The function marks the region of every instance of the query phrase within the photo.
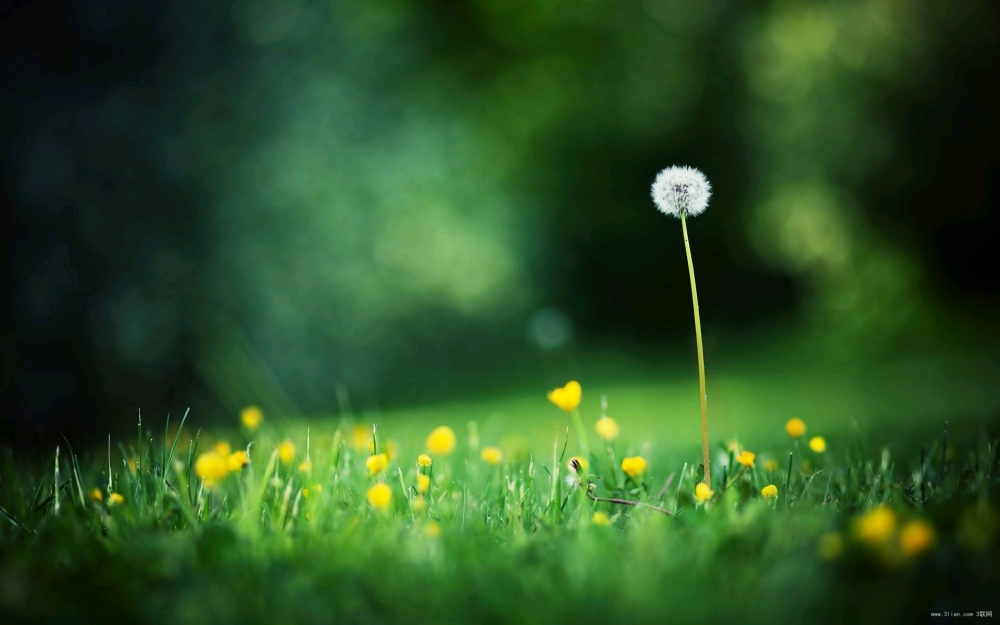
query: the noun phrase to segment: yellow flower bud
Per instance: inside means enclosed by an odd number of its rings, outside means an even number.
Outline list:
[[[502,457],[502,453],[500,449],[496,447],[484,447],[481,451],[481,459],[487,464],[495,466],[501,463]]]
[[[287,439],[279,444],[277,449],[279,458],[283,464],[289,464],[294,460],[296,449],[294,443]]]
[[[596,511],[592,518],[592,524],[598,526],[611,526],[611,520],[605,512],[600,511]]]
[[[762,496],[767,499],[772,499],[778,497],[778,490],[776,486],[771,484],[764,487],[761,491]]]
[[[699,482],[695,488],[695,497],[698,502],[704,502],[712,498],[714,492],[708,485],[703,482]]]
[[[826,449],[826,443],[824,438],[819,436],[815,436],[809,441],[809,445],[810,449],[816,453],[824,453]]]
[[[796,417],[789,420],[786,424],[786,430],[791,437],[796,438],[800,437],[805,433],[806,429],[805,423],[799,418]]]
[[[379,454],[377,455],[369,456],[366,460],[366,465],[369,475],[376,475],[385,470],[389,462],[386,454]]]
[[[392,498],[392,489],[386,484],[380,481],[367,490],[367,499],[371,506],[377,510],[382,511],[386,510],[390,506]]]
[[[579,406],[582,396],[582,387],[577,381],[570,381],[563,387],[555,389],[547,394],[547,398],[554,404],[562,410],[569,412],[575,409]]]
[[[432,431],[428,437],[426,443],[428,450],[432,453],[438,455],[448,455],[454,450],[456,443],[456,436],[454,432],[450,427],[444,426],[440,426]]]
[[[263,413],[259,407],[255,406],[248,406],[243,409],[240,414],[240,419],[243,426],[252,431],[257,429],[263,421],[264,417]]]
[[[429,476],[422,474],[417,474],[417,492],[422,494],[427,492],[430,486],[431,480]]]
[[[619,428],[617,423],[611,418],[604,416],[596,422],[595,429],[601,438],[609,442],[615,439],[619,434]]]
[[[627,457],[622,460],[621,465],[622,471],[634,479],[641,475],[646,470],[647,464],[646,460],[641,457],[637,456],[635,457]]]
[[[429,455],[425,454],[420,454],[417,459],[417,464],[421,467],[429,467],[432,463],[432,459]]]
[[[742,465],[748,468],[753,466],[755,458],[755,454],[748,451],[744,451],[738,456],[737,461]]]

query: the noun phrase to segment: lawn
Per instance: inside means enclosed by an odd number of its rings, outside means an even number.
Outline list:
[[[932,612],[988,612],[1000,580],[997,451],[998,370],[987,360],[936,357],[847,367],[805,362],[718,367],[709,380],[713,491],[696,492],[701,455],[696,380],[687,368],[634,372],[620,365],[586,373],[580,407],[591,450],[584,469],[570,460],[581,455],[570,418],[545,398],[545,388],[405,411],[282,421],[266,416],[261,424],[201,427],[195,414],[165,438],[163,419],[144,416],[141,437],[112,444],[110,489],[107,449],[81,449],[76,463],[67,444],[43,459],[4,449],[0,481],[0,615],[4,622],[267,623],[587,623],[887,621],[932,621]],[[604,394],[620,433],[606,442],[592,429]],[[801,417],[808,430],[794,438],[785,429],[791,417]]]

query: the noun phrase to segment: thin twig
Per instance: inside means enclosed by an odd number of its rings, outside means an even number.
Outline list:
[[[663,508],[647,503],[617,498],[604,498],[595,496],[591,493],[591,489],[595,486],[592,482],[588,484],[586,492],[588,498],[596,502],[604,502],[639,507],[639,506],[646,507],[664,514],[668,516],[674,516],[671,512]]]

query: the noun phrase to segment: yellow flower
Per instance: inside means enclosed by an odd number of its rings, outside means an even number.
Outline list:
[[[229,455],[227,459],[227,466],[229,471],[232,472],[240,471],[248,463],[246,451],[239,450]]]
[[[398,455],[398,444],[394,439],[390,439],[385,441],[384,445],[381,446],[384,452],[390,460],[394,460]]]
[[[418,466],[422,467],[426,467],[431,466],[432,462],[432,458],[426,454],[420,454],[417,459]]]
[[[430,486],[431,480],[429,476],[422,474],[417,474],[417,492],[422,494],[427,492]]]
[[[103,501],[103,493],[99,488],[95,488],[90,491],[89,496],[91,500],[99,503]]]
[[[589,461],[585,458],[581,456],[574,456],[568,461],[567,465],[571,470],[573,469],[572,464],[574,460],[577,462],[582,470],[585,471],[589,469]]]
[[[108,500],[108,505],[116,505],[124,503],[124,498],[121,494],[117,493],[110,493]]]
[[[248,406],[243,409],[240,414],[240,419],[244,427],[252,431],[257,429],[260,425],[264,418],[263,413],[259,407],[255,406]]]
[[[323,488],[322,484],[317,484],[313,487],[316,493],[322,492]]]
[[[296,449],[294,443],[287,439],[279,444],[277,449],[280,460],[284,464],[289,464],[294,460]]]
[[[310,459],[307,459],[300,463],[298,467],[298,471],[304,473],[311,473],[312,469],[312,463]]]
[[[769,459],[764,462],[764,467],[766,471],[773,472],[778,469],[778,463],[773,459]]]
[[[599,436],[606,441],[613,441],[619,434],[619,428],[617,423],[612,419],[606,416],[604,416],[596,422],[595,429]]]
[[[798,438],[805,433],[806,429],[805,423],[800,418],[796,417],[789,420],[786,424],[785,428],[789,435],[794,438]]]
[[[928,550],[934,542],[935,534],[933,527],[925,521],[921,520],[916,520],[908,523],[903,527],[900,533],[899,540],[900,548],[903,553],[909,556],[916,556]]]
[[[772,484],[764,487],[761,491],[762,496],[769,499],[772,498],[777,498],[778,494],[778,488]]]
[[[369,475],[376,475],[385,470],[389,462],[387,455],[385,453],[371,456],[366,459],[366,465]]]
[[[744,451],[738,456],[737,460],[739,463],[748,468],[753,466],[755,458],[755,454],[748,451]]]
[[[231,454],[231,447],[229,443],[225,441],[220,441],[215,444],[214,449],[221,457],[226,458]]]
[[[444,426],[440,426],[433,430],[427,439],[426,445],[430,452],[437,455],[448,455],[454,450],[456,443],[456,437],[454,432],[450,427]]]
[[[853,534],[857,540],[871,544],[878,544],[883,543],[891,538],[895,531],[896,523],[895,515],[892,510],[882,506],[878,506],[869,510],[854,521]]]
[[[622,471],[632,478],[636,478],[644,472],[647,466],[646,460],[641,457],[637,456],[635,457],[627,457],[622,460],[621,465]]]
[[[816,453],[824,453],[826,449],[826,443],[824,438],[820,436],[817,436],[810,439],[809,444],[810,449]]]
[[[416,513],[422,513],[426,508],[426,500],[420,496],[411,498],[410,505],[412,511]]]
[[[372,444],[372,428],[360,424],[354,426],[351,434],[352,446],[357,451],[361,451],[367,448],[370,452]]]
[[[386,510],[391,503],[392,497],[392,489],[386,484],[380,481],[367,490],[367,499],[371,506],[377,510]]]
[[[570,381],[564,387],[558,388],[548,393],[547,398],[554,404],[563,410],[569,412],[575,409],[579,406],[582,395],[582,389],[579,383],[575,381]]]
[[[611,520],[605,512],[600,511],[596,511],[592,518],[592,524],[598,526],[611,526]]]
[[[484,447],[481,452],[481,459],[487,464],[495,466],[501,462],[502,458],[502,454],[500,449],[496,447]]]
[[[226,459],[214,450],[200,454],[195,463],[195,471],[197,476],[211,482],[223,479],[229,474],[229,467]]]
[[[441,531],[440,525],[434,521],[428,521],[424,527],[424,532],[427,537],[432,538],[436,538],[440,535]]]
[[[302,491],[302,495],[304,498],[308,498],[310,494],[310,492],[309,488],[304,488]]]
[[[703,482],[699,482],[695,488],[695,498],[700,502],[704,502],[710,499],[714,495],[714,491],[710,489],[708,485]]]
[[[818,555],[823,559],[830,561],[837,559],[840,555],[843,549],[843,536],[838,532],[828,532],[820,537],[817,548]]]

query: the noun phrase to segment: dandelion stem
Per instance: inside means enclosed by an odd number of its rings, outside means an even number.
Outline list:
[[[709,450],[708,442],[707,406],[706,378],[705,374],[704,355],[697,290],[692,257],[690,247],[685,215],[681,213],[681,220],[691,285],[698,358],[700,394],[704,473],[704,483],[711,487]]]
[[[673,513],[661,507],[638,501],[634,501],[617,498],[608,498],[598,497],[589,492],[594,485],[591,481],[588,485],[586,494],[589,499],[596,502],[602,502],[639,507],[644,507],[652,509],[668,516],[673,516]]]
[[[578,409],[573,409],[571,412],[571,417],[575,427],[581,449],[589,461],[590,454],[586,436],[586,431],[583,425],[581,417]]]

